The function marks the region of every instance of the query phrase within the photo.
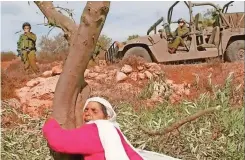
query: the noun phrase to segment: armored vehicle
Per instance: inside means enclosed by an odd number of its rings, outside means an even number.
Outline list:
[[[173,9],[179,2],[178,0],[169,8],[166,23],[163,22],[164,18],[162,17],[155,23],[151,26],[147,32],[147,35],[128,41],[122,46],[116,45],[119,43],[113,43],[107,51],[104,58],[112,63],[132,55],[139,56],[145,59],[146,61],[159,63],[181,61],[220,57],[226,61],[232,61],[243,60],[244,58],[245,41],[244,12],[238,13],[227,13],[228,8],[234,1],[230,1],[221,8],[213,3],[207,2],[208,3],[190,2],[184,2],[185,6],[189,9],[190,20],[187,24],[190,31],[184,41],[186,46],[178,47],[176,54],[170,54],[168,51],[168,45],[171,41],[171,25],[178,22],[172,21]],[[211,6],[215,11],[217,16],[215,24],[209,31],[203,27],[203,19],[202,14],[199,13],[193,16],[193,8],[197,6]],[[157,33],[157,27],[162,24],[162,29]],[[149,33],[154,32],[153,35]]]

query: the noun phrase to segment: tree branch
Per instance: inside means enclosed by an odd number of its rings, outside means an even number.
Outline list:
[[[47,34],[48,37],[50,33],[55,27],[52,27]]]
[[[56,8],[57,8],[66,12],[70,17],[73,21],[75,24],[75,21],[73,17],[73,10],[70,9],[57,6],[58,7],[53,7]]]
[[[70,18],[57,11],[53,5],[54,4],[50,1],[34,1],[34,2],[38,7],[40,10],[48,20],[49,25],[54,26],[55,26],[62,29],[63,30],[65,34],[67,34],[68,41],[71,40],[71,36],[75,33],[78,27],[76,25]]]
[[[220,109],[220,106],[216,106],[218,107],[214,107],[208,108],[204,110],[202,110],[181,120],[171,125],[170,126],[159,131],[154,131],[146,129],[142,126],[139,126],[141,130],[142,130],[146,133],[150,135],[163,135],[173,131],[173,130],[177,129],[188,122],[189,122],[193,121],[202,116],[206,114],[211,113]]]

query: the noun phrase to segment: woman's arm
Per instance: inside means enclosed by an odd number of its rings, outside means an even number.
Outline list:
[[[46,122],[46,123],[43,128],[43,132],[44,136],[47,140],[50,146],[54,151],[59,152],[73,154],[89,154],[97,152],[100,147],[98,144],[101,144],[100,141],[97,128],[90,125],[76,129],[68,130],[62,129],[55,119],[51,119]]]

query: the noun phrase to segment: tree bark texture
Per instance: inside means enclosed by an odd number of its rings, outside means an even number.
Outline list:
[[[90,93],[90,89],[84,79],[84,72],[87,67],[89,61],[91,57],[90,53],[92,53],[95,48],[98,39],[109,11],[110,3],[109,1],[87,2],[87,3],[81,16],[80,23],[79,27],[77,28],[75,23],[72,20],[56,10],[51,2],[45,2],[35,2],[41,11],[47,18],[50,23],[54,23],[58,27],[62,29],[70,38],[70,45],[69,52],[68,56],[64,65],[63,71],[57,83],[54,96],[52,117],[53,117],[60,123],[63,128],[69,129],[79,127],[82,123],[81,115],[83,106]],[[78,156],[66,155],[57,153],[52,155],[54,155],[55,160],[69,160],[82,159]]]

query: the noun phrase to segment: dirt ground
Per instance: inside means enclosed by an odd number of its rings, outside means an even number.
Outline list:
[[[217,62],[213,63],[192,64],[186,65],[162,65],[162,68],[166,74],[167,78],[172,80],[176,83],[189,83],[193,85],[191,86],[195,85],[197,77],[199,77],[199,83],[198,88],[194,87],[191,88],[190,96],[187,97],[191,99],[195,98],[204,92],[209,91],[208,85],[207,84],[207,80],[209,76],[211,76],[212,82],[212,84],[221,85],[223,85],[229,73],[234,72],[234,85],[237,85],[242,84],[242,88],[244,85],[244,62],[224,63]]]
[[[210,61],[212,62],[196,64],[166,65],[160,65],[165,74],[166,78],[175,81],[173,82],[179,84],[183,83],[187,83],[192,85],[192,89],[191,94],[188,98],[192,99],[197,97],[201,93],[207,91],[208,91],[207,82],[208,77],[210,76],[213,84],[217,84],[220,85],[224,84],[225,80],[227,77],[229,73],[234,72],[234,84],[242,84],[242,88],[244,85],[244,62],[224,63],[219,62],[215,61]],[[13,59],[15,60],[1,62],[1,69],[2,71],[6,70],[7,72],[11,72],[12,68],[15,69],[12,66],[16,65],[20,63],[21,63],[19,59]],[[40,67],[44,70],[50,68],[55,65],[58,62],[55,62],[55,64],[50,64],[46,66],[42,66]],[[142,87],[142,84],[138,84],[138,83],[134,81],[130,81],[131,84],[136,87]],[[194,85],[195,85],[198,77],[199,81],[198,89],[195,89]],[[18,65],[19,68],[22,65]],[[26,84],[26,81],[22,82]]]
[[[221,86],[225,84],[225,81],[229,74],[229,73],[234,72],[233,85],[237,87],[240,83],[244,88],[244,62],[224,63],[214,61],[209,62],[197,64],[173,65],[159,65],[164,73],[166,78],[172,80],[176,84],[184,84],[182,83],[190,84],[190,94],[178,97],[175,101],[180,102],[185,99],[186,100],[193,100],[199,97],[201,93],[212,92],[212,89],[208,83],[208,77],[211,77],[212,84]],[[126,100],[131,102],[138,108],[137,106],[142,106],[140,105],[146,101],[139,101],[134,98],[138,95],[140,91],[145,87],[148,82],[147,79],[140,81],[136,81],[129,79],[122,83],[115,83],[100,81],[94,81],[90,82],[92,88],[94,93],[100,96],[108,97],[108,100],[115,103]],[[25,74],[21,68],[21,63],[19,59],[15,59],[11,61],[5,61],[1,63],[2,75],[2,99],[16,98],[15,90],[25,86],[28,81],[32,79],[37,77],[36,75],[32,76],[28,75],[22,75]],[[138,61],[131,60],[131,62],[121,62],[118,64],[114,64],[106,67],[109,70],[115,68],[116,66],[131,63],[135,65],[140,65]],[[56,62],[52,64],[40,64],[41,71],[49,70],[59,62]],[[154,104],[150,103],[148,106],[152,107]],[[120,88],[125,88],[125,87],[130,89],[123,90]],[[43,110],[41,107],[39,110]]]
[[[10,65],[17,62],[19,60],[15,59],[14,60],[8,61],[1,61],[1,69],[3,70],[7,69]]]

